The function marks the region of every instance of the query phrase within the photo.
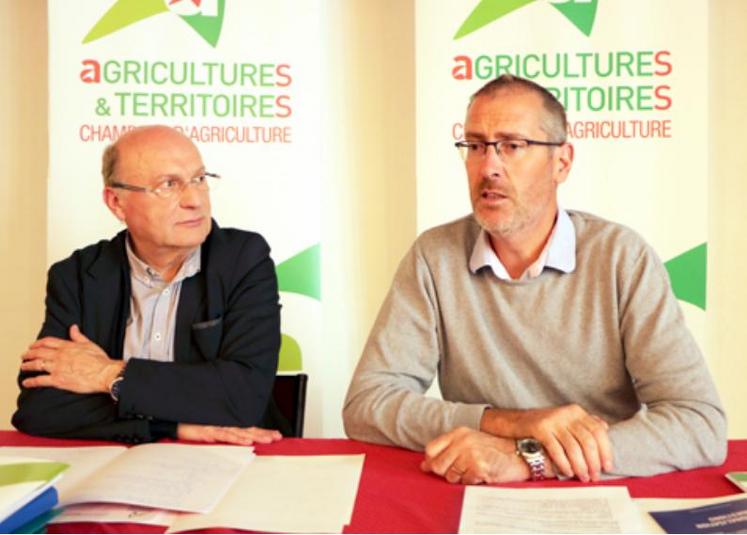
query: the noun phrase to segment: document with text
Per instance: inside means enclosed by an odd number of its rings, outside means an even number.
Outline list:
[[[36,456],[62,461],[71,465],[68,476],[60,482],[61,504],[68,505],[87,503],[109,503],[124,504],[175,511],[205,513],[210,512],[223,497],[237,478],[254,457],[253,449],[236,446],[203,446],[175,444],[148,444],[130,448],[108,447],[78,448],[0,448],[0,455],[9,454],[23,450],[27,456],[36,449]]]
[[[553,488],[516,488],[476,487],[472,486],[465,489],[459,532],[464,533],[638,533],[642,531],[640,515],[630,497],[626,487],[612,486]]]

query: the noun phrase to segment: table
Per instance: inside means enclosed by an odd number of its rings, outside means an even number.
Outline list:
[[[373,445],[345,439],[285,439],[271,445],[256,445],[255,452],[260,455],[366,454],[352,521],[344,533],[456,533],[458,529],[464,486],[450,484],[438,477],[421,472],[419,466],[423,454],[398,448]],[[510,487],[562,487],[608,485],[626,485],[633,498],[651,497],[696,498],[714,497],[734,494],[739,491],[723,476],[727,471],[747,471],[747,440],[729,441],[727,461],[721,467],[705,468],[684,472],[677,472],[646,478],[628,478],[585,484],[574,481],[549,481],[538,483],[523,483],[504,485]],[[133,524],[113,524],[76,523],[49,526],[49,533],[162,533],[164,528]],[[113,445],[108,442],[50,439],[34,437],[13,431],[0,431],[0,446],[45,446],[64,447],[100,445]]]

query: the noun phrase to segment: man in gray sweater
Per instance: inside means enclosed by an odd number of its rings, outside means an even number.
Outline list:
[[[505,75],[483,86],[471,99],[465,123],[465,140],[457,143],[465,162],[474,214],[423,233],[403,259],[371,333],[351,383],[343,411],[346,432],[354,439],[426,450],[422,469],[461,483],[501,482],[561,476],[597,481],[603,474],[640,476],[722,463],[726,453],[726,418],[698,346],[687,329],[664,268],[654,251],[632,230],[585,213],[559,209],[556,188],[567,179],[573,160],[573,146],[567,142],[565,109],[548,91],[533,82]],[[444,400],[424,395],[437,375]]]

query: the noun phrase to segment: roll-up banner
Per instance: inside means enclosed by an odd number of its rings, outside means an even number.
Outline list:
[[[320,38],[319,0],[277,0],[269,3],[232,0],[49,0],[49,26],[50,156],[48,202],[48,263],[65,258],[75,249],[114,235],[121,227],[102,202],[101,152],[127,129],[146,124],[165,124],[179,129],[198,145],[208,170],[222,175],[218,188],[211,192],[214,217],[222,227],[235,227],[260,232],[270,244],[279,279],[282,307],[282,345],[279,372],[304,372],[310,375],[307,402],[306,435],[324,435],[324,417],[321,397],[323,371],[330,366],[320,350],[321,315],[319,258],[320,246]],[[339,419],[339,409],[333,408],[328,418]]]
[[[624,224],[641,233],[664,261],[691,330],[703,349],[705,332],[708,147],[708,5],[704,0],[451,0],[447,2],[416,0],[417,190],[418,231],[471,212],[464,166],[452,143],[462,138],[467,98],[488,81],[506,72],[539,82],[555,94],[567,110],[569,120],[568,139],[576,146],[574,166],[568,181],[560,187],[559,200],[564,208],[584,210]]]

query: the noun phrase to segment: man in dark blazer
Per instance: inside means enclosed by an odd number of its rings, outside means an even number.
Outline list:
[[[219,177],[206,171],[199,152],[190,140],[171,128],[158,125],[133,129],[105,150],[103,161],[104,200],[110,211],[128,227],[113,238],[84,248],[49,268],[45,319],[38,338],[23,355],[19,380],[21,391],[12,424],[20,430],[35,435],[115,440],[136,443],[167,437],[198,441],[246,444],[279,440],[280,433],[257,427],[265,414],[277,367],[280,338],[280,325],[277,280],[267,244],[259,234],[232,229],[221,229],[211,217],[208,182]]]

